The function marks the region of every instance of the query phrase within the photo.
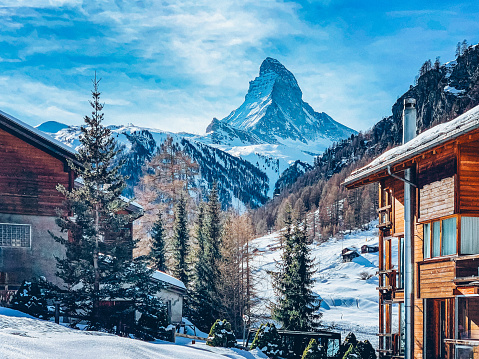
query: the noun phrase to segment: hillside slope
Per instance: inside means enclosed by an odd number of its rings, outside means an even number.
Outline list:
[[[321,299],[322,326],[340,330],[344,335],[353,330],[360,340],[369,339],[374,346],[377,341],[376,334],[378,330],[378,293],[376,289],[378,282],[376,274],[379,262],[378,253],[370,253],[362,254],[348,263],[342,263],[341,252],[343,248],[357,249],[360,253],[360,247],[365,244],[378,246],[378,234],[375,226],[378,222],[372,222],[368,231],[361,231],[330,239],[324,243],[311,245],[312,253],[316,272],[313,277],[315,281],[314,291]],[[251,249],[253,253],[253,274],[259,288],[258,299],[259,303],[255,308],[255,314],[259,317],[268,318],[271,314],[270,308],[275,299],[272,283],[272,276],[267,272],[277,271],[276,262],[280,260],[282,251],[280,247],[280,232],[276,232],[256,239],[251,242]],[[369,275],[373,276],[368,279],[361,279],[362,275]]]

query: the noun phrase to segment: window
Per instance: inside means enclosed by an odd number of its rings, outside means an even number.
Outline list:
[[[31,225],[25,224],[10,224],[0,223],[0,247],[22,247],[26,248],[30,247],[31,243]]]
[[[456,242],[457,234],[456,236],[457,222],[456,217],[454,217],[427,223],[423,225],[424,244],[423,248],[424,252],[424,259],[442,256],[455,254],[457,253]]]
[[[431,258],[430,243],[431,225],[430,223],[426,223],[423,227],[423,232],[424,252],[424,259],[429,258]]]
[[[441,222],[437,221],[432,223],[432,257],[436,257],[440,256],[440,223]]]
[[[442,255],[448,255],[456,253],[456,218],[454,217],[452,218],[446,219],[442,221],[442,234],[441,251]]]
[[[461,219],[461,254],[479,254],[479,217],[465,217],[464,215]]]

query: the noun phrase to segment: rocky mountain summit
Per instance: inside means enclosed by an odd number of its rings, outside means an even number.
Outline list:
[[[242,105],[220,121],[223,126],[227,125],[234,130],[249,134],[253,139],[251,144],[255,144],[259,141],[270,144],[281,144],[300,149],[310,153],[319,153],[334,142],[347,137],[357,132],[335,121],[324,112],[318,113],[307,103],[302,100],[302,92],[293,74],[282,65],[278,60],[268,57],[263,62],[260,67],[259,76],[250,82],[248,91]],[[215,128],[219,126],[218,120],[214,120],[208,129],[216,133]]]
[[[268,57],[261,65],[259,75],[251,82],[243,104],[223,120],[214,119],[208,127],[206,135],[198,136],[185,133],[169,133],[161,130],[138,127],[131,124],[123,126],[109,126],[123,149],[121,156],[125,161],[124,172],[129,177],[126,195],[132,196],[134,187],[138,182],[144,162],[150,159],[167,136],[172,137],[176,146],[188,154],[199,164],[200,170],[197,186],[207,190],[215,180],[223,206],[233,206],[240,208],[262,206],[273,194],[276,182],[284,171],[294,164],[281,184],[294,182],[295,178],[308,170],[315,157],[334,142],[347,138],[356,131],[340,124],[324,113],[315,112],[302,98],[302,92],[293,74],[278,61]],[[48,122],[37,127],[63,142],[75,148],[79,145],[79,127],[66,125],[54,122]]]

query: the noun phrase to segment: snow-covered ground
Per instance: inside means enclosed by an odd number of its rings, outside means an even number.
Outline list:
[[[348,263],[342,263],[341,252],[343,248],[355,249],[360,253],[361,246],[365,244],[378,246],[378,233],[375,227],[377,223],[373,222],[370,226],[370,230],[346,234],[341,238],[333,238],[324,243],[312,245],[312,256],[316,267],[314,292],[322,298],[321,311],[323,315],[322,324],[326,327],[331,327],[342,332],[343,337],[352,330],[360,340],[368,339],[375,347],[378,341],[376,335],[378,331],[378,281],[377,273],[379,260],[378,253],[370,253],[362,254]],[[258,295],[260,303],[256,308],[256,313],[268,317],[270,313],[270,305],[275,299],[271,276],[267,271],[277,271],[276,261],[280,260],[281,256],[280,241],[280,231],[252,240],[251,246],[253,253],[253,274],[256,279]],[[361,279],[367,274],[373,275],[368,279]]]
[[[203,342],[192,345],[191,340],[184,338],[178,338],[177,344],[161,341],[150,343],[138,340],[97,332],[89,332],[70,329],[54,323],[33,318],[15,310],[0,308],[0,358],[4,359],[59,358],[92,358],[127,359],[131,358],[180,359],[212,359],[217,358],[252,359],[265,358],[267,357],[257,350],[249,352],[238,349],[214,348],[209,347]]]

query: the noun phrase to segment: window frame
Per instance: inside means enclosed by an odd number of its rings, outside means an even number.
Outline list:
[[[423,231],[423,244],[422,248],[423,252],[423,260],[430,260],[445,257],[455,256],[460,254],[460,232],[461,220],[460,222],[461,215],[454,215],[446,216],[427,221],[421,222]],[[452,218],[456,218],[456,234],[455,253],[443,255],[443,221]],[[438,242],[439,250],[439,256],[433,256],[433,236],[434,232],[433,228],[435,223],[439,222],[439,244]],[[429,255],[430,256],[426,257],[425,248],[425,240],[426,242],[424,226],[427,224],[429,225]]]
[[[0,242],[0,248],[7,248],[26,249],[30,249],[32,245],[32,226],[31,224],[19,223],[0,223],[0,226],[4,225],[9,226],[25,226],[29,228],[28,245],[29,246],[15,245],[3,245],[1,241]],[[21,244],[21,240],[20,238],[20,242]]]

